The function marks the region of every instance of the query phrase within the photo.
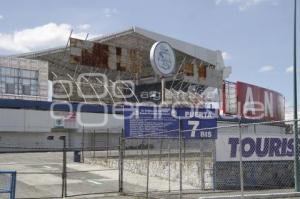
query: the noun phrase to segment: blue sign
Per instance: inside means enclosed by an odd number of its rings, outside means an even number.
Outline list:
[[[153,106],[139,106],[135,107],[124,107],[124,117],[125,137],[141,137],[145,136],[162,137],[179,137],[179,125],[181,128],[181,132],[183,137],[189,139],[200,139],[204,138],[211,139],[217,139],[217,114],[214,109],[186,108],[188,107],[181,108],[177,108]]]

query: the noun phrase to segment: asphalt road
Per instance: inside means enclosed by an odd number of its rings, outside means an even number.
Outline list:
[[[40,198],[61,197],[61,187],[62,181],[61,177],[62,167],[62,153],[53,153],[26,153],[4,154],[0,154],[0,170],[17,170],[17,177],[16,198]],[[67,173],[67,196],[78,196],[75,198],[82,198],[91,196],[95,193],[101,193],[118,192],[118,170],[111,170],[100,166],[81,163],[73,163],[73,153],[68,153]],[[130,189],[131,186],[136,189],[138,185],[133,185],[126,183],[124,184]],[[4,194],[0,194],[1,199],[8,198],[8,196]],[[4,185],[3,180],[0,185]],[[141,189],[145,189],[142,186]]]

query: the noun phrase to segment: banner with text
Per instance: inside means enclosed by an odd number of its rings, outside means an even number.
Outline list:
[[[242,154],[242,161],[272,161],[289,160],[293,160],[294,152],[294,140],[292,134],[285,134],[281,127],[276,127],[277,129],[272,132],[268,132],[268,130],[266,130],[254,133],[242,133],[242,141],[240,142],[238,131],[238,128],[237,128],[231,132],[219,132],[218,138],[216,142],[216,161],[239,161],[240,155],[240,144],[242,144],[241,148]]]
[[[217,139],[217,132],[216,128],[217,124],[217,112],[213,109],[205,109],[184,107],[176,108],[167,107],[151,106],[139,106],[135,107],[124,107],[124,117],[125,137],[141,137],[145,136],[160,137],[179,137],[179,120],[181,123],[181,130],[183,138],[192,139]]]

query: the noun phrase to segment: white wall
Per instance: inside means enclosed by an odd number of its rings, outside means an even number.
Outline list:
[[[51,129],[55,127],[55,119],[51,117],[50,111],[29,110],[19,109],[0,109],[0,132],[51,132]],[[119,132],[123,127],[124,123],[122,117],[119,120],[110,114],[96,113],[82,113],[77,115],[72,125],[75,127],[78,132],[81,132],[83,127],[80,125],[82,124],[86,130],[97,130],[95,131],[111,129],[111,132]],[[55,114],[66,115],[66,113],[62,112],[55,112]]]
[[[20,132],[0,132],[0,147],[1,145],[0,151],[6,151],[21,150],[46,149],[44,148],[55,149],[61,149],[63,146],[63,142],[58,138],[61,136],[66,136],[68,137],[68,135],[64,133],[34,133],[28,132],[24,133]],[[52,140],[48,140],[47,137],[49,136],[53,136],[55,138]],[[68,143],[68,138],[67,140]]]

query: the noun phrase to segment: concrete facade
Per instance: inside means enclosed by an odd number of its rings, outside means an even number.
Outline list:
[[[18,147],[30,149],[39,148],[59,149],[63,146],[59,138],[61,136],[67,136],[67,147],[72,148],[81,148],[84,139],[84,147],[93,147],[104,148],[108,145],[115,146],[118,144],[119,139],[123,126],[123,120],[116,119],[115,120],[111,114],[85,113],[78,114],[74,120],[65,120],[64,124],[66,128],[58,127],[56,125],[56,120],[58,119],[52,117],[50,111],[18,109],[0,109],[0,147],[1,145],[0,151],[6,148],[5,151],[13,150],[13,148],[9,149],[7,147]],[[53,114],[62,115],[66,115],[66,112],[56,112]],[[106,123],[101,126],[94,126],[92,125],[102,123],[107,119]],[[55,140],[47,140],[47,136],[53,136]],[[80,125],[81,122],[87,126]]]

